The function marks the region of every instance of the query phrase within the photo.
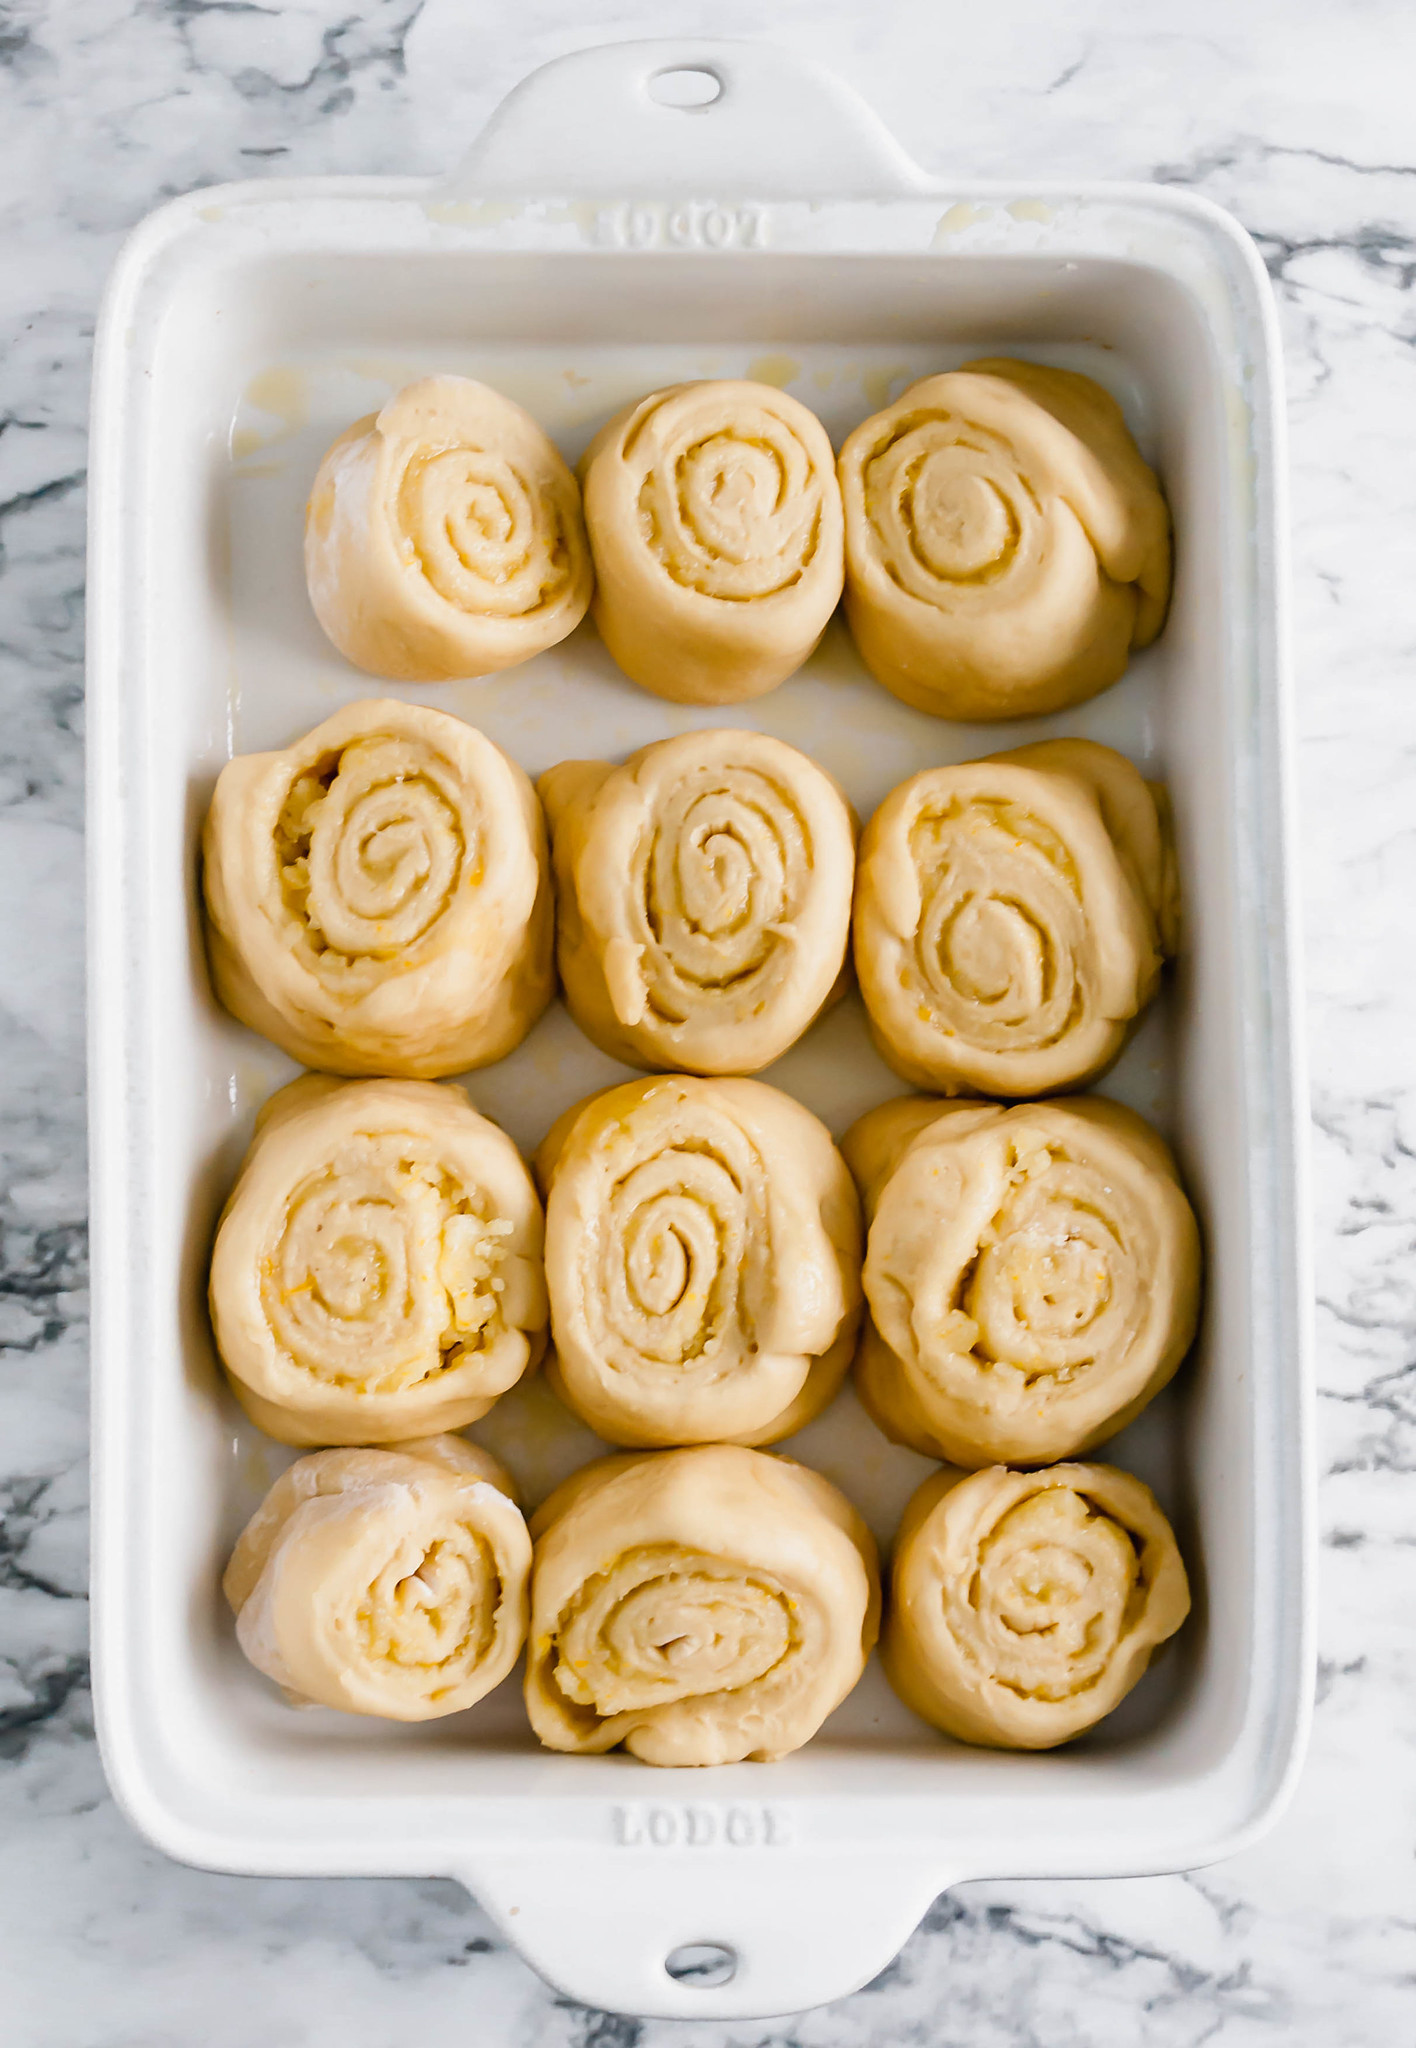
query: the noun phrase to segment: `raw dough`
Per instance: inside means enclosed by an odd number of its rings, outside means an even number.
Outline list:
[[[310,599],[324,631],[349,661],[372,674],[399,681],[434,682],[498,671],[528,659],[569,635],[588,608],[593,578],[576,480],[545,433],[521,407],[475,380],[443,374],[426,378],[401,390],[383,409],[354,423],[329,449],[317,474],[306,511],[305,560]]]
[[[542,1212],[529,1173],[510,1139],[453,1085],[390,1080],[348,1083],[306,1074],[267,1102],[218,1229],[210,1276],[210,1303],[217,1345],[241,1404],[266,1433],[298,1446],[396,1442],[475,1421],[537,1361],[545,1342]]]
[[[705,381],[659,390],[627,408],[601,430],[582,459],[585,513],[597,573],[593,614],[607,648],[624,672],[643,688],[675,702],[735,704],[770,691],[798,668],[813,650],[843,590],[842,512],[830,440],[807,407],[773,387],[746,381]]]
[[[1169,516],[1156,478],[1139,454],[1116,401],[1086,376],[1008,359],[985,359],[914,383],[893,406],[867,420],[848,437],[839,460],[846,529],[846,612],[858,649],[875,677],[909,705],[952,719],[985,720],[1037,715],[1079,703],[1119,680],[1133,649],[1149,645],[1163,624],[1170,587]]]
[[[300,1459],[278,1479],[238,1540],[223,1580],[244,1654],[293,1701],[403,1721],[428,1720],[469,1708],[510,1673],[526,1636],[531,1543],[508,1476],[493,1457],[457,1436],[437,1435],[388,1449],[331,1449]]]
[[[947,1470],[926,1481],[908,1505],[894,1549],[890,1613],[881,1658],[896,1693],[927,1721],[965,1742],[1015,1749],[1046,1749],[1072,1739],[1110,1713],[1141,1678],[1156,1647],[1177,1632],[1191,1607],[1187,1577],[1171,1528],[1149,1488],[1132,1476],[1107,1465],[1066,1464],[1029,1474],[996,1467],[967,1476]]]
[[[856,1388],[889,1437],[960,1466],[1046,1462],[1086,1451],[1123,1428],[1171,1378],[1193,1340],[1199,1304],[1200,1246],[1197,1224],[1164,1141],[1138,1114],[1099,1097],[1012,1106],[907,1097],[867,1113],[846,1135],[842,1146],[861,1187],[869,1226],[863,1283],[872,1314],[856,1362]]]
[[[526,774],[476,729],[449,715],[388,699],[349,704],[285,751],[236,757],[221,771],[202,837],[209,954],[217,995],[232,1013],[306,1065],[334,1072],[435,1078],[492,1062],[514,1049],[542,1012],[553,989],[553,898],[543,815]]]
[[[862,837],[854,918],[854,963],[877,1046],[901,1077],[926,1088],[1024,1098],[1078,1085],[1100,1073],[1119,1054],[1134,1020],[1156,990],[1163,957],[1178,944],[1179,905],[1168,806],[1162,785],[1148,784],[1125,757],[1090,740],[1064,739],[919,773],[895,789],[873,815]]]
[[[579,1027],[604,1051],[630,1064],[710,1074],[753,1073],[787,1051],[840,989],[848,944],[855,838],[854,816],[835,780],[796,749],[766,734],[728,729],[697,732],[651,744],[617,768],[596,762],[566,762],[547,772],[538,785],[552,828],[557,897],[558,961],[567,1004]]]
[[[555,1349],[552,1382],[581,1419],[611,1443],[644,1447],[718,1441],[760,1444],[787,1436],[825,1409],[849,1366],[860,1312],[860,1220],[850,1172],[824,1126],[794,1099],[757,1081],[666,1076],[614,1087],[576,1106],[558,1121],[536,1157],[538,1176],[547,1192],[547,1274]]]
[[[621,1745],[644,1762],[668,1767],[777,1759],[803,1746],[857,1683],[879,1628],[879,1587],[875,1545],[861,1518],[834,1486],[809,1469],[761,1451],[718,1445],[608,1458],[573,1475],[532,1517],[535,1545],[525,1698],[534,1732],[549,1749],[597,1754]]]

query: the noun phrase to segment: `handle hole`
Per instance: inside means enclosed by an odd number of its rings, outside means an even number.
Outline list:
[[[679,110],[692,110],[711,105],[721,97],[724,88],[722,79],[713,71],[704,67],[674,67],[655,74],[648,82],[649,95],[658,105]]]
[[[737,1971],[738,1959],[735,1951],[725,1944],[713,1942],[691,1942],[676,1947],[665,1959],[664,1967],[667,1974],[677,1982],[697,1988],[714,1988],[732,1980]]]

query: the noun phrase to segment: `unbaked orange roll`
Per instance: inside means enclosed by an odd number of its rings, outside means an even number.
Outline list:
[[[881,804],[862,835],[854,916],[854,962],[877,1046],[896,1071],[916,1086],[1021,1098],[1077,1086],[1101,1072],[1121,1051],[1133,1022],[1156,990],[1163,960],[1177,945],[1179,906],[1168,808],[1162,786],[1148,783],[1124,756],[1089,740],[1063,739],[922,772],[899,786]]]
[[[868,1222],[864,1286],[871,1314],[855,1365],[860,1399],[890,1438],[961,1467],[1046,1462],[1084,1452],[1118,1432],[1169,1382],[1193,1339],[1199,1306],[1200,1234],[1168,1149],[1155,1131],[1131,1110],[1098,1097],[1011,1106],[915,1097],[888,1103],[860,1118],[842,1144],[861,1189]]]
[[[310,600],[323,629],[346,659],[370,673],[398,681],[429,682],[483,675],[521,662],[568,636],[587,610],[593,579],[576,480],[545,433],[523,408],[472,378],[440,374],[408,385],[375,414],[356,421],[329,449],[316,476],[306,513],[305,558]]]
[[[764,733],[726,729],[696,732],[651,744],[619,767],[597,762],[564,762],[541,777],[538,787],[551,824],[557,900],[557,957],[567,1005],[577,1024],[603,1051],[630,1064],[708,1074],[754,1073],[789,1049],[839,991],[848,942],[855,849],[854,815],[835,780],[798,750]]]
[[[945,1470],[923,1483],[906,1510],[894,1548],[889,1615],[880,1652],[889,1681],[905,1703],[933,1725],[967,1743],[1038,1751],[1071,1740],[1108,1715],[1140,1680],[1156,1648],[1178,1631],[1191,1607],[1187,1576],[1170,1526],[1149,1488],[1132,1476],[1103,1464],[1062,1464],[1034,1473],[995,1467],[966,1476]]]
[[[916,382],[889,408],[865,421],[846,440],[839,461],[846,531],[846,615],[861,655],[877,680],[914,707],[953,719],[985,720],[1037,715],[1077,704],[1120,679],[1133,648],[1149,645],[1163,624],[1170,587],[1169,517],[1157,480],[1140,455],[1114,398],[1086,376],[1009,359],[988,359]]]
[[[473,1705],[510,1673],[526,1636],[531,1542],[509,1478],[494,1458],[460,1437],[436,1434],[396,1449],[330,1449],[300,1459],[277,1480],[239,1538],[222,1581],[245,1656],[295,1702],[413,1723],[452,1714]]]
[[[748,1448],[716,1445],[603,1459],[572,1476],[538,1511],[531,1524],[535,1547],[525,1693],[532,1728],[547,1748],[589,1754],[621,1746],[646,1763],[675,1767],[777,1759],[803,1746],[859,1680],[879,1626],[879,1586],[875,1544],[859,1515],[831,1484],[802,1465]]]
[[[569,1110],[552,1129],[535,1162],[547,1199],[547,1278],[555,1352],[550,1374],[558,1392],[589,1427],[611,1443],[645,1447],[719,1441],[759,1444],[775,1441],[804,1426],[830,1403],[848,1368],[860,1312],[860,1221],[855,1186],[824,1125],[783,1092],[751,1080],[663,1076],[610,1088]]]
[[[545,1344],[542,1208],[516,1146],[453,1085],[390,1080],[346,1083],[307,1074],[267,1101],[218,1228],[210,1275],[210,1304],[217,1347],[239,1400],[258,1426],[281,1441],[299,1446],[398,1442],[475,1421],[534,1364]]]
[[[746,381],[704,381],[657,391],[628,407],[600,431],[581,460],[585,514],[597,574],[593,614],[611,656],[631,679],[654,694],[685,704],[730,704],[754,698],[777,686],[806,660],[824,629],[842,590],[842,514],[831,443],[810,410],[774,387]]]
[[[553,983],[553,896],[543,815],[526,774],[486,737],[457,717],[392,700],[368,700],[347,706],[283,751],[236,757],[218,778],[202,838],[209,955],[217,995],[232,1013],[306,1065],[333,1072],[436,1078],[500,1059],[520,1042],[549,1001]]]

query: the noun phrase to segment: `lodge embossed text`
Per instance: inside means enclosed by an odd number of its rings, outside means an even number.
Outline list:
[[[784,1846],[792,1840],[790,1821],[782,1808],[744,1804],[672,1803],[616,1805],[612,1811],[613,1840],[620,1846],[668,1848],[683,1847],[767,1848]]]

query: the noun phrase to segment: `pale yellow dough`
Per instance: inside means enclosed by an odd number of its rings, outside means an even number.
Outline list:
[[[549,1749],[596,1754],[619,1746],[655,1766],[695,1766],[781,1758],[805,1744],[857,1683],[879,1628],[879,1583],[875,1544],[859,1515],[832,1485],[805,1467],[757,1450],[716,1445],[606,1458],[572,1476],[538,1511],[531,1524],[535,1545],[525,1699],[534,1732]]]
[[[305,558],[310,601],[327,636],[348,660],[369,673],[398,681],[431,682],[478,676],[522,662],[570,634],[588,608],[593,578],[576,480],[543,430],[520,406],[473,379],[440,374],[402,389],[379,413],[356,421],[328,450],[317,474],[306,511]]]
[[[753,1073],[787,1051],[840,989],[848,942],[855,855],[855,819],[836,781],[799,751],[766,734],[726,729],[691,733],[649,745],[618,768],[597,762],[565,762],[547,772],[537,784],[551,824],[557,897],[558,962],[567,1005],[580,1028],[604,1051],[629,1064],[710,1074]]]
[[[1007,359],[986,359],[914,383],[893,406],[863,422],[844,443],[839,462],[846,531],[846,614],[859,651],[878,681],[915,708],[957,720],[988,720],[1037,715],[1080,703],[1120,679],[1132,649],[1149,645],[1163,624],[1170,588],[1169,515],[1157,480],[1138,452],[1116,401],[1086,376]]]
[[[761,696],[794,672],[813,650],[842,593],[842,506],[829,437],[811,411],[778,389],[744,380],[686,383],[650,394],[612,419],[593,440],[579,467],[596,578],[593,614],[608,650],[624,672],[644,689],[679,703],[730,704]]]
[[[1121,1050],[1134,1020],[1156,990],[1163,959],[1178,945],[1179,905],[1169,808],[1162,785],[1147,783],[1124,755],[1087,740],[1061,738],[974,761],[922,771],[892,791],[862,835],[854,916],[854,962],[876,1042],[883,1056],[908,1082],[943,1091],[1025,1098],[1076,1086],[1103,1071]]]
[[[531,1541],[508,1476],[490,1455],[456,1436],[438,1435],[405,1443],[397,1449],[329,1449],[300,1459],[277,1480],[236,1544],[223,1581],[243,1652],[291,1701],[403,1721],[423,1721],[464,1710],[478,1701],[510,1673],[526,1637]]]
[[[1038,1751],[1071,1740],[1110,1713],[1141,1678],[1156,1647],[1178,1631],[1190,1608],[1188,1579],[1170,1526],[1149,1488],[1132,1476],[1107,1465],[1063,1464],[1033,1474],[996,1467],[966,1476],[945,1470],[924,1483],[906,1509],[894,1550],[890,1613],[880,1651],[888,1678],[904,1702],[930,1723],[964,1742]]]
[[[860,1219],[852,1176],[822,1123],[790,1097],[757,1081],[668,1076],[616,1086],[576,1106],[556,1123],[537,1156],[537,1175],[548,1192],[546,1254],[557,1391],[590,1427],[611,1443],[640,1447],[723,1441],[750,1444],[773,1442],[805,1425],[833,1399],[849,1364],[860,1313]]]
[[[210,1275],[210,1304],[217,1346],[242,1406],[266,1433],[295,1446],[399,1442],[475,1421],[536,1362],[545,1344],[542,1211],[530,1176],[512,1141],[453,1085],[390,1080],[346,1083],[306,1074],[267,1102],[218,1228]]]
[[[842,1143],[863,1195],[868,1227],[864,1287],[871,1314],[856,1361],[856,1384],[863,1403],[891,1439],[961,1467],[1044,1463],[1088,1450],[1122,1429],[1172,1377],[1194,1337],[1199,1305],[1199,1230],[1166,1145],[1138,1114],[1099,1097],[1012,1106],[914,1097],[888,1103],[859,1119]]]
[[[203,844],[209,956],[217,995],[232,1013],[306,1065],[338,1073],[436,1078],[499,1060],[519,1043],[549,1001],[553,983],[553,899],[544,819],[527,775],[485,736],[456,717],[392,700],[368,700],[347,706],[282,752],[238,756],[221,772],[206,821]]]

